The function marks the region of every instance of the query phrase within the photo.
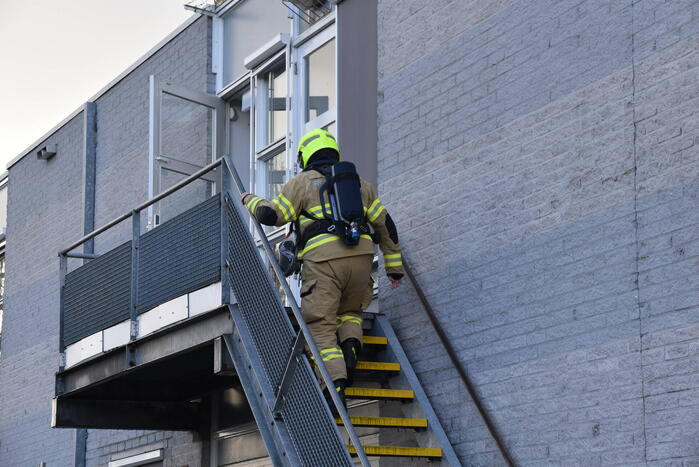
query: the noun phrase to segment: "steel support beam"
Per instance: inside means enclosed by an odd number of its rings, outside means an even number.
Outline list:
[[[63,428],[135,429],[142,430],[197,430],[199,425],[200,404],[187,402],[139,401],[87,400],[67,398],[55,398],[52,402],[52,427]]]
[[[152,364],[159,360],[174,356],[176,354],[201,345],[229,332],[231,328],[231,319],[227,309],[223,308],[203,315],[200,319],[188,320],[175,327],[135,341],[129,344],[138,348],[139,365]],[[56,376],[61,379],[64,394],[85,389],[104,381],[118,376],[129,369],[123,349],[106,354],[99,358],[85,362],[62,372]]]
[[[96,169],[97,135],[96,103],[87,101],[84,106],[83,119],[83,236],[95,230]],[[89,239],[83,246],[83,253],[88,254],[94,254],[94,239]]]

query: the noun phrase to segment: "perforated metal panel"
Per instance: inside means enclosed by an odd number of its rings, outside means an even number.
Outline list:
[[[220,214],[220,196],[217,195],[166,222],[141,237],[139,264],[139,297],[137,311],[142,312],[174,298],[198,289],[220,280],[221,231]],[[64,295],[64,344],[68,345],[129,318],[131,286],[131,242],[127,242],[95,259],[66,275]]]
[[[139,294],[137,311],[141,313],[169,300],[218,281],[220,276],[220,196],[217,195],[188,210],[141,236],[139,263]]]
[[[130,294],[131,242],[127,242],[91,261],[66,275],[63,303],[64,309],[64,344],[69,345],[96,332],[118,323],[129,318]]]
[[[294,337],[291,325],[276,290],[248,231],[247,224],[240,216],[234,207],[226,203],[226,217],[228,237],[228,256],[230,282],[243,318],[247,325],[255,345],[255,350],[260,356],[266,374],[258,376],[267,378],[269,384],[275,388],[281,379]],[[304,465],[316,467],[326,466],[331,467],[350,465],[342,440],[337,435],[333,420],[325,411],[325,403],[319,392],[312,389],[315,378],[308,365],[300,365],[294,375],[282,412],[283,417],[293,445]]]

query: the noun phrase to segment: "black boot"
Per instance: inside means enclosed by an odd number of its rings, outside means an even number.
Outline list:
[[[346,402],[345,395],[344,391],[347,385],[347,379],[338,379],[333,382],[337,393],[343,405],[346,410]],[[335,417],[339,417],[339,413],[335,405],[329,392],[328,387],[324,391],[324,396],[333,416]]]
[[[355,338],[350,338],[342,342],[340,346],[345,360],[348,382],[347,386],[351,386],[353,381],[353,372],[357,365],[359,354],[361,350],[361,342]]]

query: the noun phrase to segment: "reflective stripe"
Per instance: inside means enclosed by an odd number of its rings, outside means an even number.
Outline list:
[[[388,254],[383,256],[385,265],[385,267],[396,267],[401,266],[403,265],[402,261],[402,257],[401,253],[397,253],[395,254]]]
[[[296,219],[297,215],[295,211],[292,203],[282,194],[279,195],[279,200],[286,206],[291,214],[291,219],[294,220]]]
[[[316,205],[306,210],[309,214],[318,215],[323,215],[322,206],[320,205]],[[332,214],[332,211],[330,203],[325,203],[326,210],[327,210],[329,214]]]
[[[311,221],[315,220],[304,216],[300,216],[299,219],[300,225],[303,225],[309,222],[313,222]]]
[[[343,358],[343,354],[341,349],[337,348],[328,348],[330,349],[326,349],[320,350],[321,358],[322,356],[323,361],[327,361],[338,358]]]
[[[305,140],[300,142],[299,145],[301,147],[305,146],[312,141],[321,137],[321,135],[319,134],[317,134],[310,137]]]
[[[372,222],[377,219],[381,212],[385,210],[385,207],[381,203],[379,198],[376,199],[371,205],[367,211],[368,221]]]
[[[247,203],[247,207],[250,212],[254,214],[255,210],[255,209],[259,203],[263,198],[258,196],[254,196],[252,200]]]
[[[290,220],[289,216],[290,216],[289,212],[286,207],[282,205],[280,201],[278,199],[274,199],[273,202],[279,209],[282,213],[284,217],[284,220],[288,222]]]
[[[338,317],[337,318],[337,327],[340,327],[347,322],[353,323],[361,326],[362,322],[362,318],[357,317],[353,316],[340,316]]]
[[[385,208],[382,204],[379,209],[378,209],[376,213],[369,217],[369,221],[372,222],[376,220],[383,211],[385,211]]]
[[[309,251],[317,247],[330,242],[340,240],[340,237],[334,234],[319,234],[309,240],[306,244],[305,248],[296,256],[300,259]],[[364,234],[359,237],[365,239],[372,241],[371,236]]]
[[[303,257],[307,252],[321,245],[332,241],[336,241],[341,239],[336,235],[332,234],[320,234],[310,239],[307,243],[305,247],[298,255],[299,259]]]

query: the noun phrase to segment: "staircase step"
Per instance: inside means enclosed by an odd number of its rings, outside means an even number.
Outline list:
[[[359,387],[349,387],[345,389],[345,396],[349,399],[361,399],[384,400],[400,400],[405,401],[414,399],[414,393],[412,390],[394,389],[367,388]]]
[[[399,363],[389,362],[358,361],[355,369],[356,371],[371,372],[400,372],[401,367]]]
[[[351,422],[355,427],[383,427],[402,428],[425,429],[428,427],[428,423],[427,419],[417,418],[378,417],[362,416],[350,416]],[[338,425],[343,425],[342,418],[336,418],[335,420]]]
[[[370,345],[383,346],[387,345],[388,341],[386,337],[378,336],[370,336],[364,335],[362,341],[363,341],[363,345]]]
[[[365,453],[369,456],[403,457],[420,457],[437,459],[442,457],[442,449],[438,448],[403,447],[393,446],[363,446]],[[351,444],[348,448],[350,454],[356,454],[356,450]]]

